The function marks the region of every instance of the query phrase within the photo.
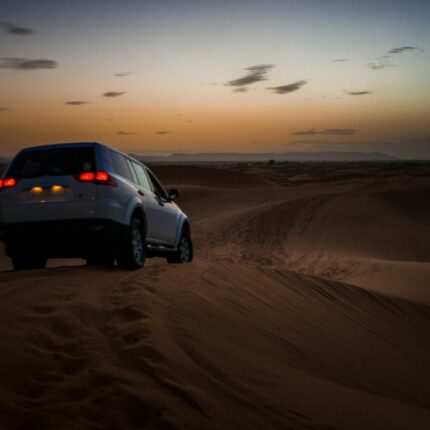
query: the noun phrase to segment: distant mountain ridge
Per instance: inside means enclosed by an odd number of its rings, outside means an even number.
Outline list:
[[[137,158],[150,162],[265,162],[272,160],[277,162],[286,161],[394,161],[399,159],[395,157],[381,152],[342,152],[331,151],[327,152],[295,152],[273,153],[180,153],[176,153],[163,156],[164,155],[155,156],[133,155]]]

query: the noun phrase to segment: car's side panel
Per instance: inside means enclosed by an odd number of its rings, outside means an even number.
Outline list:
[[[137,196],[135,197],[134,197],[130,200],[124,213],[121,222],[124,224],[129,225],[131,221],[133,214],[136,210],[140,210],[143,211],[145,218],[146,228],[148,225],[147,214],[145,210],[144,206],[139,198]],[[148,235],[148,230],[147,233]]]
[[[172,246],[176,246],[178,225],[180,221],[180,217],[183,213],[175,203],[169,199],[166,191],[154,173],[149,168],[145,168],[147,173],[150,178],[158,205],[158,216],[159,220],[158,225],[159,228],[157,232],[158,235],[162,241]]]
[[[176,205],[172,202],[164,201],[156,197],[157,204],[155,208],[156,220],[156,231],[157,239],[161,242],[167,244],[174,247],[176,242],[177,228],[180,213]]]
[[[182,212],[180,212],[178,216],[178,218],[176,226],[175,238],[174,245],[176,249],[179,245],[179,242],[181,238],[182,232],[184,225],[188,220],[187,216]]]
[[[137,195],[137,192],[132,185],[125,179],[116,174],[109,173],[114,179],[116,183],[116,187],[110,186],[98,186],[96,190],[96,217],[101,218],[106,218],[123,224],[124,213],[127,209],[130,200]]]
[[[164,214],[161,210],[160,212],[159,204],[153,192],[146,190],[142,189],[142,194],[139,198],[146,215],[147,219],[147,240],[152,243],[166,245],[171,245],[171,243],[164,238],[163,232],[167,227]]]
[[[175,220],[169,220],[169,214],[167,210],[163,208],[163,204],[155,193],[150,179],[144,166],[135,160],[129,159],[128,162],[130,170],[132,173],[133,181],[138,190],[139,198],[141,201],[147,217],[147,241],[154,244],[173,246],[173,238],[167,234],[170,227],[169,221],[171,222],[175,222]]]

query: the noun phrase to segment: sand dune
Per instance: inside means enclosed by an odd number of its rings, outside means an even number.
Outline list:
[[[184,184],[214,187],[219,188],[236,188],[265,187],[271,184],[260,175],[252,175],[247,172],[243,172],[232,170],[227,170],[223,168],[196,166],[183,166],[159,165],[153,167],[154,173],[166,184]]]
[[[83,269],[52,269],[23,275],[10,273],[3,276],[1,299],[1,326],[8,334],[2,336],[1,349],[10,353],[1,357],[0,368],[9,370],[2,376],[3,422],[6,426],[20,428],[37,423],[40,427],[65,428],[98,426],[102,428],[138,428],[142,426],[165,428],[406,428],[423,428],[429,423],[430,389],[421,379],[430,372],[427,349],[430,339],[428,307],[365,292],[356,287],[277,270],[243,267],[239,272],[233,264],[198,263],[172,270],[159,263],[145,269],[145,276],[125,272]]]
[[[250,170],[181,167],[156,169],[164,181],[182,188],[181,206],[191,215],[196,245],[196,261],[186,266],[171,266],[160,260],[151,260],[145,269],[137,272],[79,267],[58,267],[40,271],[0,273],[0,399],[0,425],[6,429],[136,429],[141,428],[180,429],[411,429],[430,429],[430,210],[427,196],[430,189],[429,177],[400,170],[342,166],[342,176],[313,168],[298,172],[296,167],[286,171],[254,168]],[[301,174],[314,178],[312,182],[286,179]],[[9,268],[3,257],[0,268]]]

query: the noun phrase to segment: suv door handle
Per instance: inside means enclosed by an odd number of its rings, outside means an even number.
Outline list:
[[[138,190],[138,194],[141,194],[139,195],[144,196],[144,192],[140,190]]]

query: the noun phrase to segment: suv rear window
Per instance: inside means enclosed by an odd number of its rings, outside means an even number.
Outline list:
[[[41,177],[42,176],[57,176],[76,175],[84,172],[95,171],[95,160],[94,149],[89,147],[75,148],[57,148],[42,150],[26,151],[19,154],[14,160],[8,172],[7,176],[17,179]]]

